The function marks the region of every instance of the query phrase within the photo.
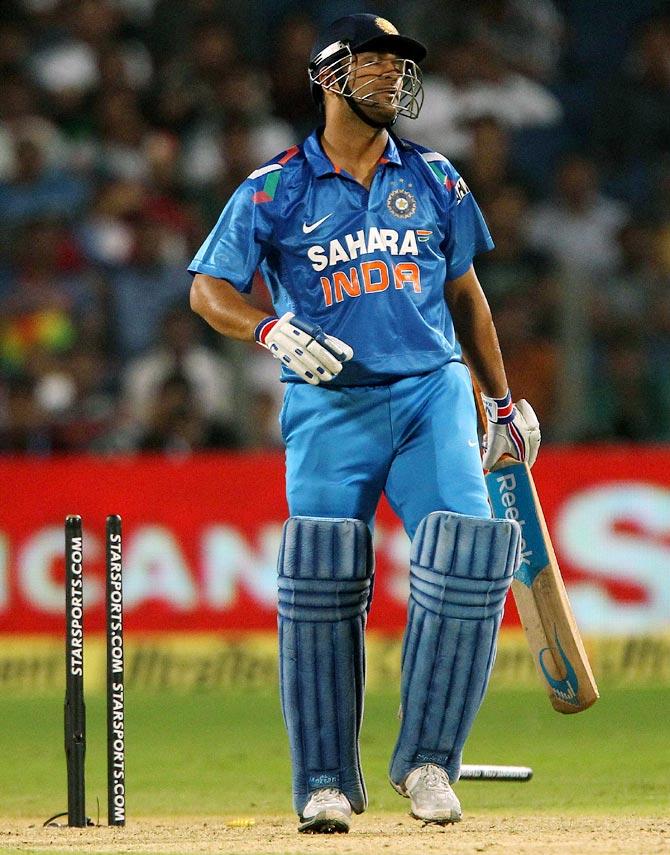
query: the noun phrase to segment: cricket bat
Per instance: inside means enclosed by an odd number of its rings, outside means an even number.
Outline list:
[[[559,712],[569,714],[585,710],[598,700],[599,693],[565,588],[531,472],[527,464],[505,455],[485,477],[494,517],[518,520],[522,530],[521,558],[511,586],[520,618],[538,673],[546,688],[552,705]]]

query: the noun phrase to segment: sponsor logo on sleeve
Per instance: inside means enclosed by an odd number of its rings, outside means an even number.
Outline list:
[[[460,204],[460,203],[466,195],[470,193],[470,191],[466,183],[461,176],[456,183],[454,189],[456,197],[456,204]]]

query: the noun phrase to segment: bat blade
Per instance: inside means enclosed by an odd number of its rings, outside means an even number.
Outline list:
[[[585,710],[598,700],[599,693],[565,588],[533,480],[527,464],[508,458],[504,458],[485,476],[494,516],[501,518],[516,519],[522,527],[522,551],[520,565],[515,574],[512,588],[520,618],[538,673],[547,690],[551,704],[558,712],[570,714]]]

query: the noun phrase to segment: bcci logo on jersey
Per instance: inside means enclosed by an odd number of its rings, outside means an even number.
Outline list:
[[[406,219],[411,217],[416,211],[416,201],[414,195],[403,189],[396,189],[390,193],[387,199],[387,207],[390,212],[399,218]]]

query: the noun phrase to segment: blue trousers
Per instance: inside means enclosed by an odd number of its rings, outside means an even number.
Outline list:
[[[290,516],[359,518],[371,526],[381,494],[385,494],[412,539],[420,521],[433,511],[442,510],[486,518],[491,517],[477,440],[477,418],[469,371],[461,362],[452,362],[429,374],[402,379],[388,385],[342,388],[296,384],[288,385],[280,418],[286,449],[286,487]]]

